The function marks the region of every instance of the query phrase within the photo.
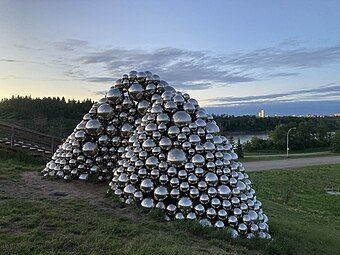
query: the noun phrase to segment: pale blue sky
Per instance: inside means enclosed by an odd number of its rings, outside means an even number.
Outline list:
[[[238,114],[253,114],[263,107],[271,114],[340,113],[340,1],[65,1],[27,1],[0,1],[0,97],[8,97],[12,95],[53,96],[62,96],[79,99],[86,98],[98,99],[109,88],[111,81],[132,69],[154,71],[175,87],[188,92],[215,112]]]

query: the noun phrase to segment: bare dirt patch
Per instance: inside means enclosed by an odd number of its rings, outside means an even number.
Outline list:
[[[26,171],[28,172],[23,172],[21,178],[17,180],[12,180],[1,182],[0,190],[10,196],[15,195],[26,198],[48,197],[53,198],[64,199],[72,198],[85,199],[91,202],[95,202],[104,200],[106,192],[108,186],[107,183],[94,183],[74,181],[70,182],[66,182],[62,180],[50,179],[46,179],[41,176],[35,171]]]
[[[0,182],[0,192],[2,200],[7,198],[5,197],[18,197],[30,199],[43,198],[55,199],[60,201],[74,199],[82,200],[105,211],[121,214],[132,219],[137,219],[138,217],[131,208],[127,207],[122,208],[119,204],[115,203],[113,199],[109,197],[106,197],[106,192],[108,188],[108,183],[96,183],[77,181],[72,181],[68,182],[61,180],[49,178],[44,178],[35,171],[26,171],[28,172],[23,172],[21,178],[16,180],[10,181]]]

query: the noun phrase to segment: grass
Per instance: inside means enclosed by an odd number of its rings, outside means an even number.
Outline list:
[[[229,240],[227,230],[220,231],[209,228],[205,228],[194,222],[163,222],[160,218],[160,214],[156,211],[147,215],[128,207],[122,209],[118,202],[109,200],[110,208],[91,205],[88,201],[68,198],[61,199],[45,196],[27,197],[27,194],[8,192],[5,187],[12,182],[22,185],[20,174],[24,171],[30,171],[43,168],[43,162],[35,161],[28,157],[0,153],[0,254],[187,254],[252,254],[256,251],[271,254],[333,254],[340,249],[340,225],[339,220],[340,208],[339,197],[328,195],[324,192],[324,188],[331,186],[340,188],[340,165],[311,167],[295,171],[269,171],[250,174],[259,198],[263,202],[265,212],[269,215],[271,232],[274,239],[270,242],[263,240]]]
[[[47,163],[47,160],[43,158],[30,155],[23,152],[13,152],[0,149],[0,181],[2,180],[9,179],[13,180],[18,179],[23,171],[29,171],[36,168],[38,165],[42,169],[44,164]]]
[[[288,170],[286,171],[282,170],[252,173],[249,174],[255,186],[258,196],[263,203],[265,211],[270,217],[270,224],[275,241],[290,254],[334,254],[340,250],[340,197],[326,194],[324,189],[330,187],[340,189],[340,165],[330,165],[328,166],[319,166],[309,167],[294,171]]]
[[[28,201],[12,198],[1,202],[1,216],[2,237],[0,241],[0,251],[6,254],[66,254],[70,253],[77,254],[177,254],[204,254],[208,253],[219,254],[232,254],[235,249],[228,243],[214,245],[215,240],[202,240],[198,237],[189,234],[185,229],[181,230],[175,226],[168,226],[169,224],[141,218],[138,222],[123,216],[118,216],[90,206],[85,201],[69,200],[61,203],[47,199]]]

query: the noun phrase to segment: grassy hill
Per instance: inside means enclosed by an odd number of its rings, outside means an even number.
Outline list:
[[[0,254],[182,254],[333,254],[340,250],[340,208],[339,197],[326,194],[323,188],[330,187],[340,188],[340,165],[309,167],[294,171],[283,171],[283,170],[249,173],[258,193],[258,198],[264,203],[264,209],[269,216],[272,241],[250,240],[230,240],[226,231],[219,231],[212,228],[203,228],[196,223],[176,222],[162,222],[157,211],[146,215],[131,206],[125,207],[111,198],[104,198],[106,185],[76,182],[67,183],[59,180],[42,179],[35,171],[42,169],[44,162],[23,154],[12,154],[0,152]]]

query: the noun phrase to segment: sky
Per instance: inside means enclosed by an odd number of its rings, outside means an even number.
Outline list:
[[[222,114],[257,114],[260,109],[265,109],[268,115],[332,114],[340,112],[340,1],[288,1],[218,1],[182,1],[108,1],[36,0],[14,1],[0,0],[0,98],[7,98],[13,95],[29,95],[33,97],[62,96],[68,99],[101,99],[116,79],[132,70],[143,71],[148,70],[157,74],[178,90],[187,92],[211,112]]]

